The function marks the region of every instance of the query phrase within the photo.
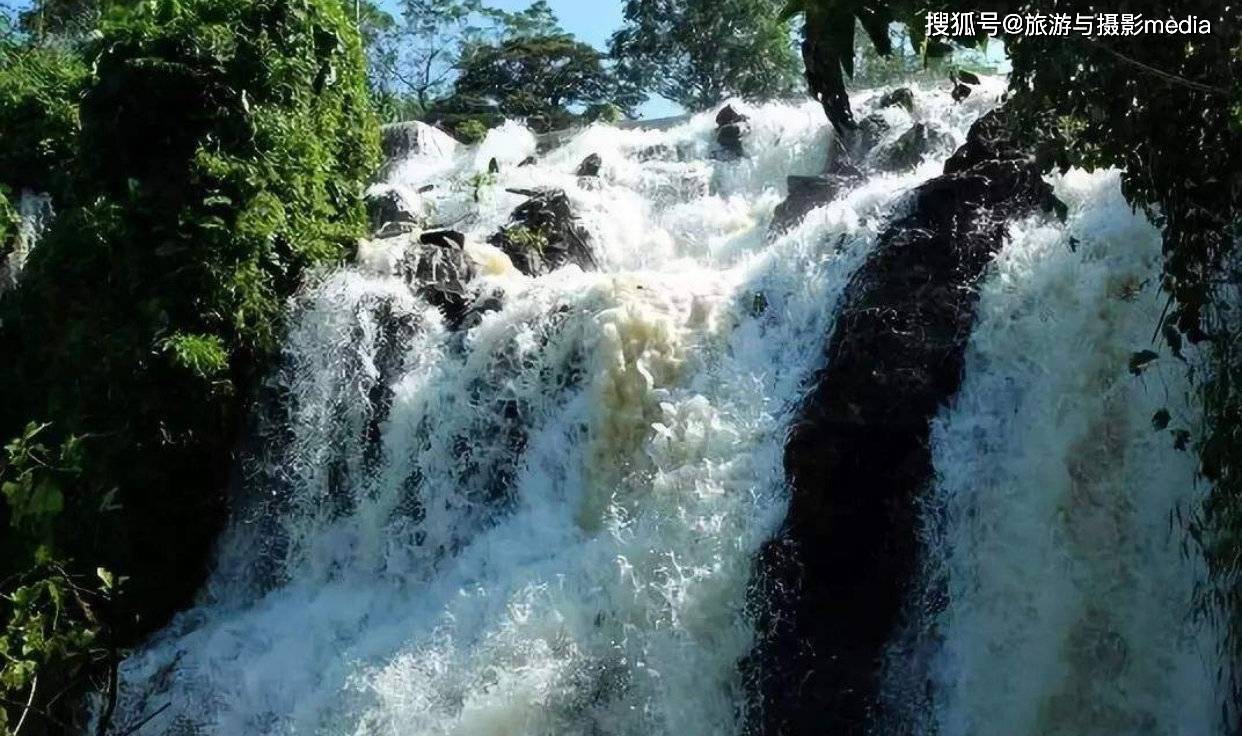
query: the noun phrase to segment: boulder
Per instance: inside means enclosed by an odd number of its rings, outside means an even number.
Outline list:
[[[391,223],[404,223],[418,226],[423,220],[423,201],[418,195],[390,185],[377,185],[370,188],[365,195],[365,203],[372,232],[377,233]]]
[[[602,158],[597,154],[593,153],[586,157],[580,164],[575,173],[581,177],[597,177],[602,167]]]
[[[746,157],[743,140],[750,131],[749,124],[744,122],[729,124],[717,129],[717,140],[723,159],[728,160]]]
[[[908,111],[913,112],[914,108],[914,96],[912,90],[906,87],[899,87],[881,96],[877,103],[878,107],[882,108],[896,106],[902,107]]]
[[[426,301],[441,310],[450,329],[458,329],[462,324],[472,301],[467,285],[475,275],[473,264],[461,247],[454,245],[431,244],[411,239],[398,266],[398,272]]]
[[[437,229],[423,232],[420,236],[420,243],[427,245],[433,245],[445,248],[460,250],[465,247],[466,239],[465,235],[461,232],[445,229]]]
[[[520,272],[531,276],[540,276],[572,263],[586,270],[598,270],[589,242],[589,235],[577,222],[570,202],[564,191],[557,189],[541,190],[517,190],[530,198],[515,209],[508,225],[490,238],[489,243],[504,252]]]
[[[386,159],[394,160],[416,155],[440,157],[449,157],[455,153],[459,145],[456,140],[440,129],[419,121],[408,121],[381,126],[381,148]]]
[[[789,176],[787,180],[788,197],[776,207],[769,229],[769,236],[775,236],[787,231],[798,225],[809,212],[832,201],[842,189],[847,188],[861,180],[862,176],[858,170],[844,163],[837,163],[833,171],[821,176]]]
[[[827,360],[795,418],[785,446],[785,468],[792,499],[782,530],[758,557],[750,595],[759,613],[760,643],[742,666],[753,689],[750,730],[765,734],[862,736],[866,734],[915,732],[899,722],[910,703],[891,707],[881,696],[881,674],[888,645],[905,632],[902,616],[910,599],[922,592],[918,574],[922,554],[919,495],[932,479],[931,421],[959,388],[982,274],[1005,240],[1008,221],[1057,204],[1032,155],[1034,141],[1017,139],[1004,110],[987,114],[971,128],[967,141],[946,164],[943,174],[915,189],[906,212],[884,230],[869,257],[849,282],[834,326],[826,340]],[[917,702],[911,709],[928,711],[931,705]]]
[[[946,148],[952,144],[952,138],[946,133],[924,123],[916,123],[909,129],[900,135],[897,139],[875,151],[872,160],[874,166],[883,171],[896,172],[910,169],[916,167],[926,155],[938,149]]]
[[[733,105],[726,105],[716,116],[717,129],[716,138],[722,157],[726,160],[740,158],[746,156],[742,140],[750,133],[749,117],[734,110]]]
[[[891,127],[884,116],[880,114],[871,114],[861,120],[856,128],[847,135],[846,148],[853,160],[861,161],[876,147],[889,131]]]
[[[748,121],[749,117],[744,114],[740,113],[731,105],[727,105],[719,111],[715,119],[717,127],[721,127]]]

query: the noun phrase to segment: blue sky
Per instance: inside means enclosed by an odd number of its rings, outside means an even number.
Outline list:
[[[580,39],[599,48],[604,48],[610,35],[622,25],[622,0],[547,0],[558,17],[563,27]],[[491,0],[490,5],[506,10],[513,11],[524,9],[530,5],[530,0]]]
[[[563,27],[582,41],[589,43],[602,50],[606,47],[608,39],[622,24],[622,0],[548,0],[548,4],[554,11]],[[680,114],[683,110],[674,103],[657,97],[642,106],[638,111],[641,117],[656,118]],[[531,5],[531,0],[488,0],[488,5],[509,11],[523,10]]]
[[[562,26],[576,37],[601,49],[605,48],[609,37],[623,24],[622,0],[548,0],[548,4],[556,14]],[[680,114],[683,110],[676,104],[658,97],[649,101],[638,110],[640,116],[646,118],[657,118]],[[491,0],[488,4],[501,9],[511,11],[523,10],[531,4],[531,0]]]

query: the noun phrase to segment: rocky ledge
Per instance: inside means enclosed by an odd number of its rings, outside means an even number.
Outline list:
[[[753,689],[752,732],[768,735],[872,734],[886,707],[878,696],[884,650],[897,631],[920,557],[918,498],[934,474],[929,445],[930,421],[959,388],[977,297],[975,286],[1005,238],[1008,220],[1058,206],[1032,157],[1030,142],[1015,140],[1002,110],[979,119],[940,176],[915,189],[908,211],[885,230],[870,257],[850,281],[828,346],[826,367],[815,376],[811,393],[799,412],[785,447],[785,468],[793,495],[783,530],[758,556],[751,595],[759,617],[760,643],[742,666]]]

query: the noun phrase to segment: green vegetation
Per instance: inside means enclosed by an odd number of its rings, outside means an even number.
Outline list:
[[[28,263],[19,287],[0,301],[0,434],[12,439],[0,473],[4,491],[0,617],[9,623],[0,641],[0,696],[11,729],[25,717],[24,734],[50,730],[69,713],[48,703],[60,690],[84,688],[116,661],[116,650],[156,626],[189,601],[202,580],[209,551],[225,513],[231,454],[243,419],[242,405],[278,342],[282,306],[309,267],[343,258],[366,225],[360,193],[378,162],[378,129],[367,91],[363,47],[341,0],[150,0],[109,5],[94,38],[80,44],[39,44],[37,37],[9,38],[0,65],[0,180],[12,193],[24,186],[52,192],[59,215]]]
[[[495,45],[483,45],[472,50],[463,61],[461,74],[455,85],[455,95],[469,99],[489,99],[501,116],[526,118],[533,127],[543,129],[565,128],[578,118],[570,109],[595,106],[629,107],[635,102],[606,69],[601,53],[566,34],[514,38]]]
[[[619,62],[621,77],[640,89],[654,91],[694,111],[709,108],[732,96],[756,99],[770,99],[794,95],[799,89],[800,68],[787,18],[778,17],[778,6],[770,0],[670,0],[666,2],[626,1],[624,7],[625,26],[611,38],[610,51]]]

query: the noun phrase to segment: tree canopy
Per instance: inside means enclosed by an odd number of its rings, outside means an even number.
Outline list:
[[[471,49],[463,62],[461,75],[455,86],[455,94],[467,99],[485,100],[504,116],[540,118],[545,126],[568,120],[571,116],[570,109],[613,104],[625,110],[635,103],[634,95],[625,91],[605,66],[603,55],[588,44],[576,41],[569,34],[511,38],[496,45],[482,45]]]
[[[759,99],[781,98],[795,93],[800,87],[800,70],[789,23],[778,15],[779,7],[771,0],[626,0],[624,7],[624,27],[610,39],[610,52],[619,63],[621,76],[643,90],[655,92],[690,109],[707,109],[732,96]]]

